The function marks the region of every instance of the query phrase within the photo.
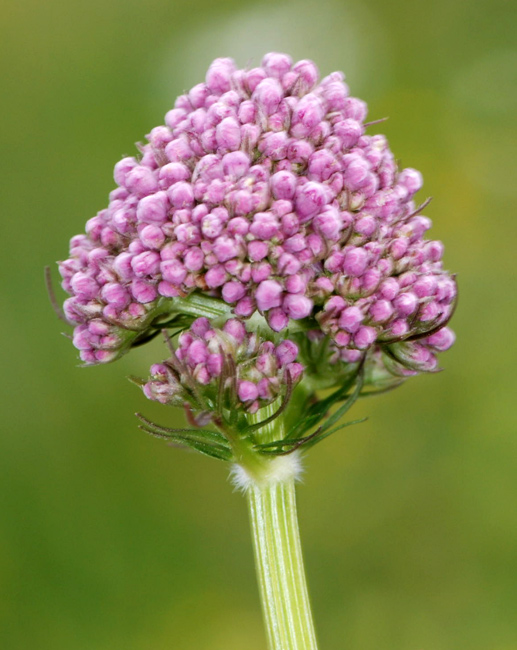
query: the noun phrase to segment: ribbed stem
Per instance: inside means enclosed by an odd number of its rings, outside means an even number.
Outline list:
[[[259,485],[253,484],[249,486],[247,493],[256,563],[257,574],[269,646],[269,650],[317,650],[317,646],[304,570],[297,517],[294,478],[285,481]]]

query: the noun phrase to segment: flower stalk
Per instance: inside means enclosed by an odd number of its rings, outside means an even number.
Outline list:
[[[247,494],[257,574],[269,650],[316,650],[317,646],[303,563],[297,517],[294,478],[283,481],[279,481],[263,485],[253,484],[247,489]]]
[[[269,458],[262,472],[251,472],[245,467],[234,468],[235,482],[246,489],[255,559],[257,577],[269,650],[316,650],[317,646],[303,562],[296,507],[295,482],[301,470],[298,453],[287,456]],[[265,443],[284,438],[286,433],[284,414],[260,429],[260,440]],[[263,420],[273,413],[276,405],[268,405],[256,414],[248,416],[250,422],[255,423]]]

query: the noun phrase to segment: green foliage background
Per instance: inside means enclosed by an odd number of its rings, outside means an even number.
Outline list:
[[[311,452],[299,498],[302,535],[321,648],[359,650],[517,650],[517,481],[515,301],[517,90],[517,5],[509,0],[437,0],[433,3],[404,0],[296,1],[80,0],[0,1],[2,255],[0,495],[0,647],[10,650],[258,650],[265,647],[244,500],[230,485],[224,465],[172,449],[138,432],[133,414],[138,409],[160,421],[172,423],[177,415],[149,403],[124,377],[143,373],[163,352],[158,341],[107,367],[81,369],[49,306],[43,284],[43,266],[67,255],[67,242],[108,199],[114,163],[161,120],[177,95],[199,81],[215,56],[234,56],[242,66],[273,49],[316,60],[323,73],[343,68],[353,94],[368,100],[371,119],[391,116],[378,130],[386,133],[398,158],[423,171],[434,237],[446,241],[446,266],[458,272],[461,300],[453,324],[459,340],[443,358],[444,374],[416,378],[395,392],[354,406],[353,417],[369,416],[368,423],[343,431]]]

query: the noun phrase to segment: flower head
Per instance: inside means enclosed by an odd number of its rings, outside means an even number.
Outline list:
[[[227,320],[222,329],[214,329],[206,317],[194,320],[190,329],[185,331],[179,336],[177,349],[171,351],[170,359],[151,367],[151,378],[143,387],[144,394],[150,399],[173,406],[185,406],[203,420],[208,420],[225,409],[239,410],[249,413],[254,413],[286,394],[299,379],[304,367],[296,361],[298,346],[290,340],[285,340],[275,346],[272,342],[263,340],[255,333],[249,333],[241,321],[234,319]]]
[[[451,346],[454,337],[446,327],[456,299],[456,282],[442,267],[443,244],[425,238],[431,223],[413,199],[423,183],[419,172],[410,168],[399,170],[384,135],[366,135],[366,103],[349,95],[342,73],[335,72],[319,81],[317,67],[310,61],[293,62],[286,54],[269,53],[258,68],[239,70],[231,59],[216,59],[209,68],[205,80],[177,99],[162,125],[151,130],[138,158],[126,157],[115,165],[116,189],[111,193],[109,205],[86,223],[86,234],[71,238],[70,258],[60,264],[64,288],[70,295],[64,306],[66,317],[75,325],[74,342],[85,364],[108,362],[151,334],[170,314],[181,314],[188,296],[203,294],[227,305],[226,316],[246,321],[258,312],[266,319],[272,337],[276,331],[283,337],[299,320],[328,337],[333,360],[354,365],[367,357],[393,375],[435,369],[435,352]],[[244,382],[238,393],[242,403],[256,404],[255,389]],[[203,359],[197,377],[209,383],[215,375]],[[165,393],[151,393],[165,401]]]

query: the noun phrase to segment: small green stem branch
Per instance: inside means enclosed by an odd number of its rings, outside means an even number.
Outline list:
[[[268,641],[269,650],[317,650],[317,646],[304,569],[298,525],[295,494],[295,481],[300,472],[300,459],[296,453],[287,456],[267,459],[264,465],[235,467],[235,482],[246,490],[250,517],[258,581]],[[285,434],[283,414],[260,430],[261,442],[269,442],[283,438]],[[252,418],[255,422],[264,420],[275,407],[271,406],[263,409]]]

